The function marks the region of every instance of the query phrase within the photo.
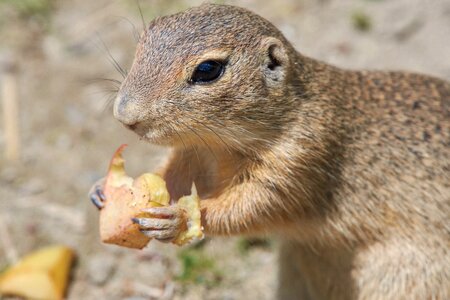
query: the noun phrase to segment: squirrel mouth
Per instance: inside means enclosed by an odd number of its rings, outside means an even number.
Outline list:
[[[172,144],[171,140],[173,140],[166,134],[165,134],[159,130],[154,129],[149,127],[147,124],[141,123],[134,123],[136,124],[129,125],[125,125],[126,128],[134,132],[138,135],[141,140],[144,140],[155,144],[166,145],[170,145]]]
[[[136,124],[126,125],[124,126],[127,128],[133,131],[138,135],[142,137],[145,137],[149,130],[148,128],[141,123],[134,123]]]
[[[155,144],[165,146],[181,146],[186,147],[186,145],[190,144],[194,141],[199,140],[206,144],[205,139],[200,136],[203,134],[197,132],[192,129],[194,137],[190,136],[191,132],[180,131],[170,126],[163,126],[163,124],[152,124],[152,126],[145,122],[138,122],[134,124],[124,124],[125,127],[138,135],[140,140],[143,140]]]

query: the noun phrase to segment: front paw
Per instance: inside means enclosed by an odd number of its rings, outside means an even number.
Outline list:
[[[133,223],[138,224],[141,232],[148,237],[153,238],[165,243],[172,242],[178,237],[180,233],[187,230],[187,219],[186,212],[182,209],[174,205],[175,206],[161,207],[154,207],[141,210],[147,214],[151,214],[151,217],[132,218]]]
[[[104,207],[104,203],[106,200],[106,198],[103,191],[105,182],[105,178],[101,178],[103,179],[98,180],[91,188],[88,195],[92,203],[99,209],[103,208]]]

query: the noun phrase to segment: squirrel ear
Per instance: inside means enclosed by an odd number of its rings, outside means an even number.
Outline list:
[[[268,80],[275,82],[280,82],[284,80],[286,72],[286,68],[288,63],[288,56],[285,48],[282,42],[276,38],[272,37],[265,37],[261,42],[261,48],[263,52],[264,56],[263,63],[264,61],[264,72]]]

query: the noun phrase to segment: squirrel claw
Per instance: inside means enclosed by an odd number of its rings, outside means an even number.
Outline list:
[[[92,187],[89,193],[89,197],[91,201],[98,209],[102,209],[104,206],[104,202],[106,201],[106,197],[103,191],[104,182],[104,178],[96,182]]]
[[[103,200],[101,200],[101,198],[95,193],[93,194],[91,194],[90,197],[91,202],[99,209],[102,209],[104,206]]]
[[[177,232],[173,230],[167,229],[169,230],[140,230],[143,234],[150,238],[153,238],[165,243],[168,243],[172,241],[176,238],[177,234]]]
[[[183,230],[186,230],[186,218],[184,210],[180,209],[175,206],[171,206],[167,207],[159,207],[147,208],[142,210],[152,215],[151,217],[143,218],[132,218],[131,221],[139,226],[141,232],[148,237],[156,239],[164,243],[168,243],[175,240]]]
[[[95,192],[98,196],[99,198],[102,202],[106,201],[106,197],[103,191],[102,187],[98,186],[97,187],[96,185]]]

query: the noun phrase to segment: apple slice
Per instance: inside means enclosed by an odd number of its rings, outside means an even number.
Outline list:
[[[55,246],[44,248],[25,257],[16,265],[6,270],[0,277],[0,294],[5,295],[13,295],[32,299],[47,300],[56,300],[63,299],[67,284],[70,267],[72,263],[74,255],[73,251],[69,248],[64,246]]]
[[[137,224],[132,223],[131,219],[135,217],[151,217],[141,211],[144,208],[169,205],[170,197],[165,182],[160,176],[149,173],[145,173],[134,180],[126,174],[124,167],[124,161],[122,153],[126,145],[122,145],[116,151],[112,158],[106,180],[104,190],[106,201],[104,206],[100,212],[100,235],[103,242],[132,248],[143,249],[151,239],[140,232]],[[183,208],[187,213],[188,218],[187,231],[182,232],[173,242],[178,245],[183,245],[191,241],[195,238],[202,238],[203,236],[200,218],[199,198],[194,184],[191,195],[180,198],[177,205]]]
[[[124,167],[124,161],[122,153],[126,145],[122,145],[116,151],[111,161],[105,184],[104,193],[107,200],[104,206],[100,212],[100,235],[103,242],[133,248],[141,249],[146,246],[150,239],[140,232],[138,225],[132,223],[131,219],[138,214],[142,214],[141,209],[153,206],[164,206],[169,204],[170,197],[163,179],[157,175],[148,173],[141,175],[136,180],[126,175]]]

